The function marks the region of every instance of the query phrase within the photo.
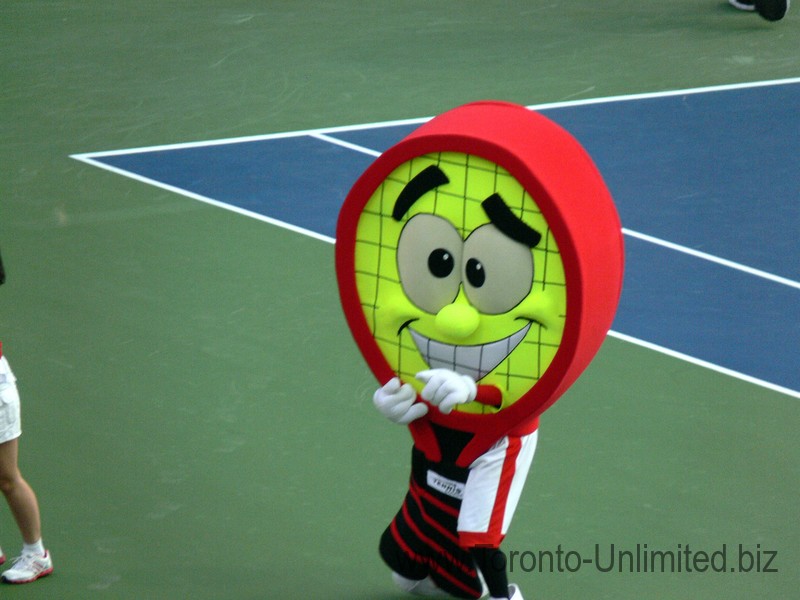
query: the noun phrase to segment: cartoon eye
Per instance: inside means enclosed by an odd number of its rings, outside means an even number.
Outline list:
[[[486,276],[482,263],[477,258],[469,258],[466,264],[465,273],[467,281],[475,288],[479,288],[484,284]]]
[[[434,314],[446,305],[453,302],[458,294],[461,277],[461,261],[463,241],[460,235],[453,225],[443,218],[428,214],[418,214],[410,219],[403,228],[398,242],[397,253],[398,269],[402,286],[408,298],[421,309]]]
[[[531,248],[508,237],[492,224],[486,224],[473,231],[464,243],[463,281],[466,294],[471,304],[480,312],[486,314],[501,314],[509,311],[528,295],[532,286],[534,266]]]
[[[455,264],[452,254],[444,248],[437,248],[428,256],[428,270],[436,277],[441,278],[445,278],[453,272]]]

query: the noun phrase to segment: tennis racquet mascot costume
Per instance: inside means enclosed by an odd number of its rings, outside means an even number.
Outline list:
[[[354,339],[381,386],[372,398],[377,409],[392,422],[408,426],[413,439],[411,484],[402,506],[380,540],[379,551],[398,587],[413,594],[434,597],[523,599],[518,586],[508,584],[505,554],[500,550],[535,452],[539,416],[571,386],[595,355],[611,326],[622,284],[623,250],[620,222],[608,190],[590,157],[572,136],[550,120],[521,106],[502,102],[478,102],[458,107],[429,121],[380,156],[356,182],[344,202],[337,225],[336,268],[342,306]]]

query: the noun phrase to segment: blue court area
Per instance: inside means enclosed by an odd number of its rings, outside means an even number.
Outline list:
[[[589,151],[605,177],[618,206],[626,236],[627,263],[624,290],[613,331],[758,379],[789,394],[800,396],[800,242],[800,82],[692,92],[543,108],[542,112],[569,130]],[[78,158],[157,185],[332,238],[339,208],[351,185],[375,157],[365,150],[381,152],[413,130],[417,123],[347,128],[164,148],[84,155]]]

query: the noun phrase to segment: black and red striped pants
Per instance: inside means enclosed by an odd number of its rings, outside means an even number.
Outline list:
[[[482,584],[469,549],[459,546],[457,523],[461,503],[457,490],[442,492],[442,486],[429,485],[429,470],[454,484],[465,484],[470,469],[447,464],[429,462],[420,450],[414,448],[412,452],[412,471],[409,489],[401,508],[381,538],[380,553],[383,559],[393,571],[409,579],[420,580],[430,576],[439,588],[458,598],[479,598],[482,594]]]

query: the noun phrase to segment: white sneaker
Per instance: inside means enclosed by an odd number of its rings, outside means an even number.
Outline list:
[[[437,598],[451,598],[451,596],[439,588],[430,577],[420,580],[412,580],[404,577],[393,571],[392,576],[394,583],[402,590],[413,595]]]
[[[429,576],[421,580],[414,580],[406,578],[393,571],[392,576],[395,585],[404,591],[413,595],[437,598],[454,598],[450,594],[439,588],[433,580]],[[478,575],[481,581],[482,589],[481,598],[485,598],[488,593],[488,589],[482,575],[478,570]],[[521,597],[515,600],[522,600]]]
[[[524,600],[522,596],[520,588],[515,584],[511,584],[509,587],[509,600]]]
[[[516,584],[512,584],[508,586],[508,600],[524,600],[521,594],[520,588]],[[498,599],[490,598],[490,600],[496,600]]]
[[[20,584],[32,582],[53,572],[53,563],[49,552],[46,552],[44,556],[33,554],[28,554],[18,557],[13,560],[11,568],[5,571],[2,576],[3,581],[9,583]]]

